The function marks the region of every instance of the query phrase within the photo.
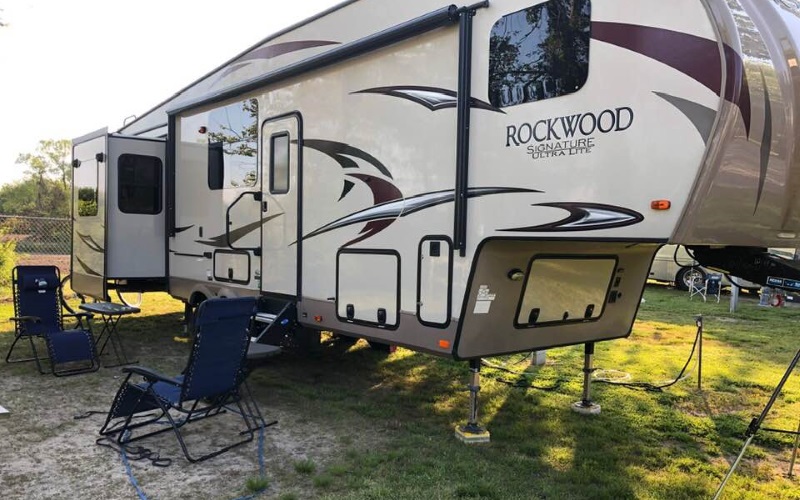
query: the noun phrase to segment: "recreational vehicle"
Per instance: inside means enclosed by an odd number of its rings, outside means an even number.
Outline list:
[[[263,295],[261,323],[311,331],[325,330],[473,362],[483,357],[629,336],[654,255],[664,243],[687,244],[701,264],[759,283],[773,281],[789,288],[800,275],[791,262],[766,256],[766,247],[796,246],[800,232],[800,148],[797,143],[800,120],[800,8],[795,0],[496,0],[466,5],[429,0],[351,0],[263,40],[114,133],[75,141],[76,182],[83,182],[83,168],[98,168],[100,183],[124,154],[144,154],[163,166],[163,276],[168,292],[191,306],[213,296]],[[146,238],[122,230],[122,241],[111,236],[124,180],[120,174],[91,200],[98,209],[82,213],[86,186],[76,184],[74,277],[94,272],[99,284],[115,278],[114,244],[134,248]],[[88,220],[106,228],[105,247],[81,228]],[[78,257],[83,245],[99,254],[95,261]],[[144,144],[146,153],[129,153]]]

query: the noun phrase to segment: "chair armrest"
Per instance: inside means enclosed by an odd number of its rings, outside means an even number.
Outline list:
[[[80,312],[76,313],[72,313],[62,314],[62,317],[72,317],[80,319],[80,318],[84,318],[93,319],[94,315],[90,313],[84,312]]]
[[[8,319],[11,321],[20,322],[27,321],[31,321],[35,323],[41,323],[41,319],[40,317],[32,316],[22,316],[18,317],[12,317]]]
[[[121,372],[139,375],[145,378],[149,382],[164,382],[178,387],[182,387],[182,383],[173,378],[165,376],[148,368],[140,366],[123,367]]]

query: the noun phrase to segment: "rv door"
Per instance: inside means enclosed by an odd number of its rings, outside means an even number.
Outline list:
[[[264,193],[262,197],[262,269],[261,291],[294,296],[298,296],[298,256],[302,243],[299,236],[298,223],[299,178],[301,169],[301,156],[298,144],[302,142],[301,120],[298,113],[266,120],[262,126],[262,189]]]
[[[94,298],[103,299],[107,297],[105,274],[106,268],[106,249],[105,232],[106,212],[105,208],[106,198],[105,190],[107,170],[107,128],[73,140],[72,248],[71,259],[71,288],[77,292]]]

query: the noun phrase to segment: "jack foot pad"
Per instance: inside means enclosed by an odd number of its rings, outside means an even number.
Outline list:
[[[464,425],[455,427],[455,437],[465,444],[471,444],[486,443],[490,442],[490,432],[484,428],[479,426]]]
[[[599,415],[601,412],[601,406],[598,404],[590,402],[578,401],[571,406],[572,410],[576,412],[583,415]]]

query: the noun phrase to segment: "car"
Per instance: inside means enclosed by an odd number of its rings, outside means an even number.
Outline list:
[[[706,276],[715,272],[699,265],[689,254],[683,245],[664,245],[657,253],[651,266],[649,279],[662,282],[674,283],[677,288],[684,291],[688,290],[693,280],[705,280]],[[758,291],[761,285],[737,278],[736,283],[747,291]],[[732,286],[730,281],[724,274],[721,282],[723,286]],[[780,251],[781,256],[786,252]]]

